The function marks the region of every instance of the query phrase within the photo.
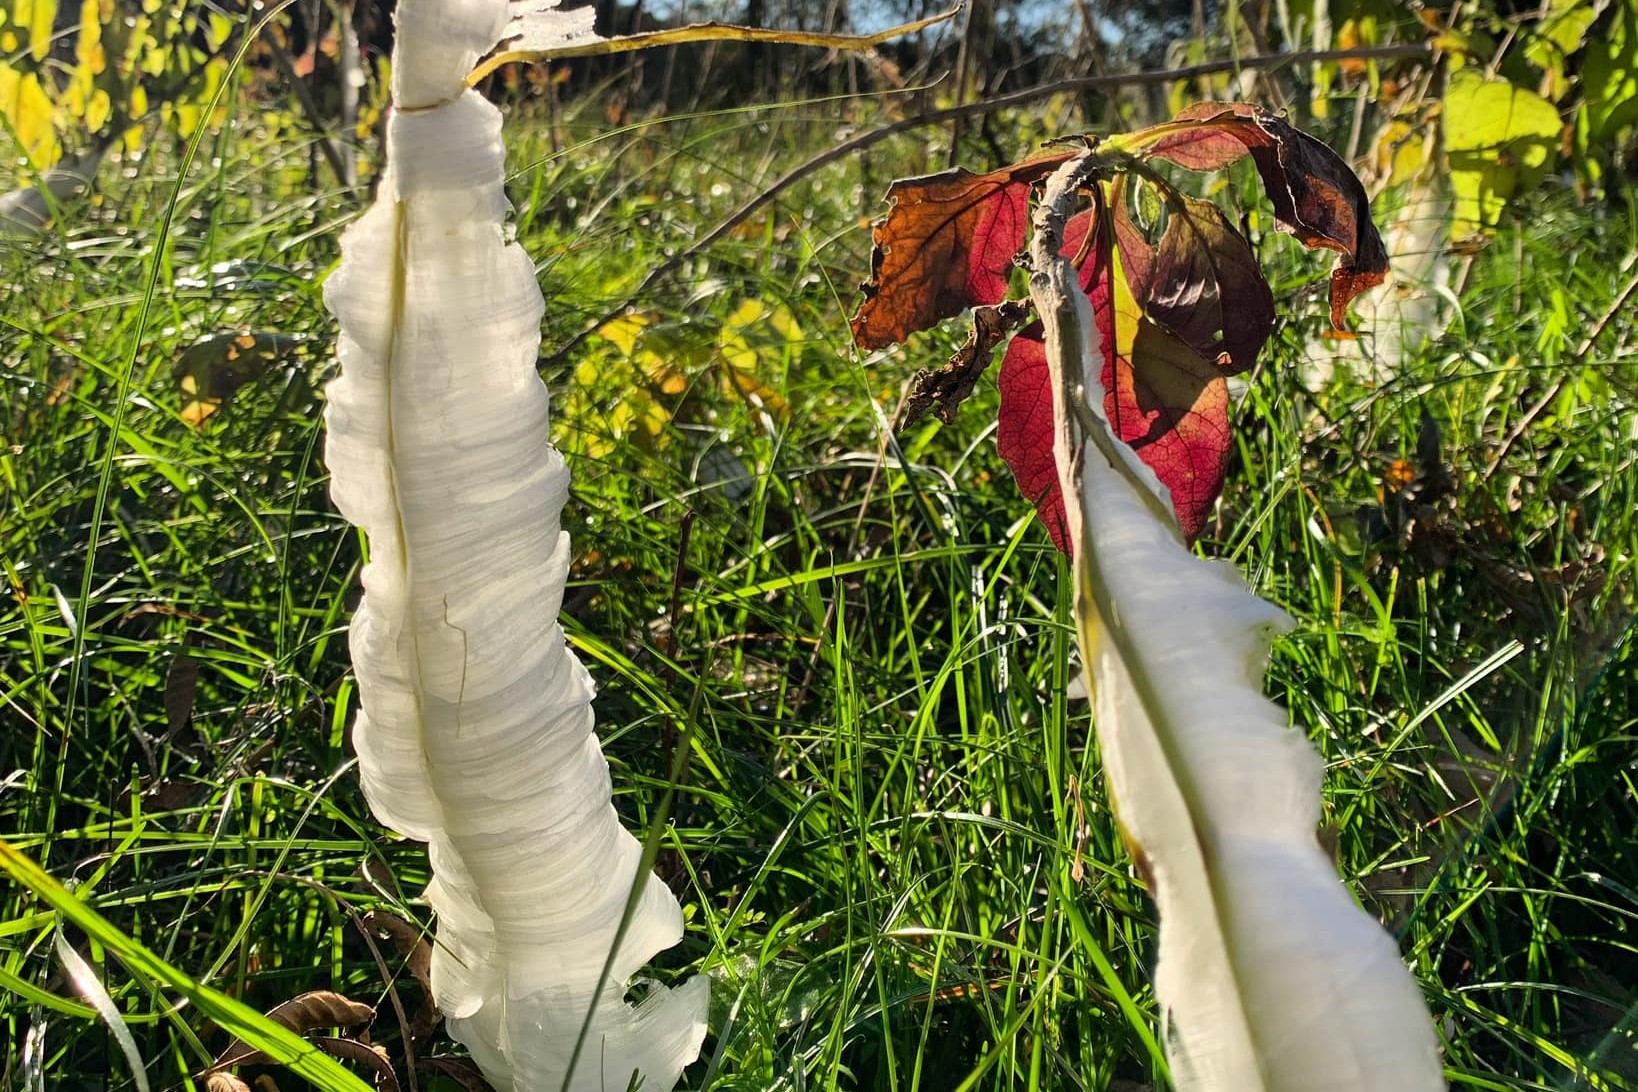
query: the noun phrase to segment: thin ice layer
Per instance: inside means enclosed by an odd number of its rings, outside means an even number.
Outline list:
[[[432,987],[453,1035],[467,1045],[496,1088],[561,1090],[586,1014],[596,1008],[568,1089],[624,1088],[635,1072],[648,1090],[668,1089],[697,1051],[704,1032],[705,978],[671,991],[656,987],[635,1007],[622,1000],[628,980],[650,957],[681,939],[683,919],[674,896],[650,874],[601,993],[596,989],[640,866],[640,847],[613,810],[608,768],[593,732],[592,682],[565,642],[557,617],[567,573],[568,539],[559,526],[569,475],[549,440],[548,398],[535,370],[543,305],[528,256],[506,240],[499,111],[461,85],[466,71],[505,26],[505,0],[401,0],[394,72],[400,107],[388,123],[388,163],[376,205],[343,237],[343,263],[325,288],[341,326],[341,375],[330,388],[328,456],[336,504],[368,537],[371,553],[350,638],[363,707],[354,730],[365,792],[381,821],[430,844],[434,878],[427,895],[439,917]]]

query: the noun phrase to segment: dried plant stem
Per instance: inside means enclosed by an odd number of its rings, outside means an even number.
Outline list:
[[[596,39],[552,49],[502,52],[481,62],[467,79],[467,86],[473,87],[495,70],[507,64],[618,54],[665,46],[705,42],[731,41],[793,45],[836,50],[868,50],[899,36],[917,32],[952,18],[961,10],[958,6],[930,17],[867,35],[849,35],[751,27],[714,21],[611,38]]]

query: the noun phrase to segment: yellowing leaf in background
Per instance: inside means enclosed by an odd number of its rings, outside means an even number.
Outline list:
[[[1455,239],[1494,227],[1510,197],[1539,183],[1558,151],[1563,125],[1556,109],[1539,95],[1501,79],[1486,79],[1470,69],[1461,71],[1452,78],[1444,102],[1445,141],[1455,202],[1451,234]]]
[[[76,43],[76,60],[93,75],[101,74],[106,68],[106,57],[102,42],[103,4],[100,0],[82,0],[79,34]]]
[[[1633,47],[1638,34],[1638,7],[1629,3],[1620,6],[1605,31],[1590,40],[1582,61],[1580,77],[1585,99],[1583,115],[1584,148],[1613,138],[1619,130],[1638,121],[1638,56]]]
[[[596,335],[612,343],[625,355],[629,357],[635,353],[636,345],[641,333],[654,321],[650,315],[640,313],[622,316],[604,324],[596,330]]]
[[[12,24],[27,28],[29,35],[28,43],[31,57],[36,62],[43,61],[49,53],[56,10],[56,0],[14,0]]]
[[[34,73],[24,74],[0,61],[0,115],[7,119],[22,150],[37,169],[44,169],[56,161],[61,151],[53,124],[53,105]]]
[[[1566,62],[1581,49],[1588,31],[1599,15],[1600,6],[1588,0],[1550,0],[1548,13],[1537,28],[1534,36],[1525,47],[1525,55],[1530,62],[1543,70],[1542,94],[1556,102],[1569,90],[1570,82],[1565,70]]]
[[[1381,128],[1369,155],[1371,172],[1384,188],[1393,188],[1409,183],[1420,175],[1428,162],[1428,144],[1430,129],[1420,126],[1414,127],[1405,119],[1395,119]]]
[[[746,299],[730,314],[719,333],[718,348],[723,367],[722,379],[724,386],[740,397],[749,399],[761,409],[779,418],[785,417],[789,411],[788,403],[777,391],[760,377],[772,367],[783,365],[789,354],[799,351],[804,335],[798,323],[784,305],[771,307],[760,299]]]

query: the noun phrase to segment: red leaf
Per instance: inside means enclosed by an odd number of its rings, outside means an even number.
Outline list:
[[[1118,437],[1130,445],[1170,491],[1181,529],[1190,542],[1201,532],[1223,487],[1232,442],[1226,381],[1214,365],[1181,340],[1147,319],[1140,319],[1130,356],[1116,358],[1114,388],[1106,397],[1106,408]],[[1107,386],[1112,378],[1106,366],[1104,381]]]
[[[998,452],[1011,468],[1022,492],[1031,500],[1058,549],[1066,553],[1071,551],[1054,450],[1055,416],[1041,323],[1035,322],[1015,335],[1008,344],[998,381],[1000,400],[997,431]],[[1096,246],[1080,269],[1080,283],[1091,299],[1104,346],[1115,345],[1114,314],[1110,301],[1109,255],[1106,246]],[[1078,256],[1093,221],[1090,211],[1073,216],[1065,225],[1063,256]]]
[[[1185,109],[1171,121],[1134,135],[1133,139],[1147,157],[1164,159],[1192,170],[1215,170],[1251,154],[1282,231],[1293,234],[1308,247],[1323,247],[1341,252],[1331,280],[1331,321],[1334,332],[1341,334],[1347,307],[1359,293],[1384,281],[1389,266],[1386,250],[1370,216],[1368,196],[1355,174],[1335,151],[1277,116],[1252,104],[1200,103]]]
[[[1250,150],[1245,143],[1232,134],[1216,129],[1187,125],[1167,134],[1145,149],[1146,154],[1164,159],[1191,170],[1204,172],[1223,169],[1244,157]],[[1219,104],[1205,103],[1186,108],[1173,121],[1154,128],[1163,129],[1191,120],[1188,116],[1206,106],[1214,111],[1220,108]]]
[[[1054,450],[1055,414],[1041,323],[1035,322],[1014,336],[1008,345],[998,379],[1000,402],[997,430],[997,449],[1012,471],[1021,491],[1032,503],[1057,548],[1067,554],[1071,549]]]
[[[1209,202],[1181,195],[1181,206],[1172,210],[1144,291],[1132,286],[1146,314],[1178,336],[1201,356],[1216,363],[1227,375],[1251,369],[1275,324],[1274,298],[1247,243],[1218,207]]]
[[[1140,183],[1136,176],[1129,176],[1117,181],[1112,188],[1113,198],[1111,207],[1115,244],[1120,250],[1122,263],[1129,283],[1135,295],[1142,299],[1147,297],[1147,287],[1152,277],[1155,257],[1155,247],[1133,218],[1131,209],[1132,193]]]
[[[1082,269],[1082,285],[1088,289],[1105,354],[1102,380],[1106,389],[1105,409],[1117,437],[1130,445],[1170,491],[1183,533],[1191,540],[1200,532],[1223,485],[1231,443],[1226,383],[1217,368],[1180,339],[1141,315],[1133,298],[1114,282],[1108,237],[1098,243]],[[1053,447],[1055,415],[1041,326],[1037,322],[1013,337],[1004,359],[999,381],[1001,404],[997,438],[998,448],[1059,548],[1069,553],[1069,537]],[[1066,224],[1065,256],[1077,254],[1086,234],[1088,218],[1084,213]]]
[[[1028,230],[1028,199],[1030,188],[1073,154],[1067,152],[1027,161],[980,176],[959,168],[932,175],[893,182],[887,194],[893,208],[875,227],[871,279],[864,287],[865,298],[851,325],[856,343],[870,350],[901,342],[909,335],[975,306],[999,304],[1005,297],[1014,257],[1022,249]]]

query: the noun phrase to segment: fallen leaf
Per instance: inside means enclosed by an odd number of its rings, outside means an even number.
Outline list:
[[[423,1068],[453,1080],[468,1092],[495,1092],[494,1088],[485,1080],[475,1064],[469,1058],[441,1055],[420,1058],[419,1065]]]
[[[932,175],[895,181],[886,195],[892,203],[888,216],[875,225],[871,277],[863,289],[865,297],[851,324],[855,340],[862,348],[877,349],[901,342],[910,335],[975,306],[999,304],[1005,298],[1013,262],[1027,237],[1029,189],[1073,154],[1066,152],[1029,160],[982,175],[958,168]]]
[[[400,1085],[385,1049],[355,1039],[338,1037],[320,1037],[313,1040],[318,1047],[334,1057],[370,1068],[375,1074],[375,1088],[380,1092],[399,1092]]]
[[[431,993],[430,966],[432,951],[428,930],[385,911],[377,909],[364,914],[362,922],[365,928],[388,937],[400,954],[407,957],[406,968],[424,992]]]
[[[305,336],[263,332],[239,332],[211,335],[192,343],[181,352],[171,369],[181,396],[180,416],[188,425],[198,428],[244,386],[263,377],[272,366],[306,342]]]
[[[415,1042],[422,1042],[430,1037],[443,1018],[436,1004],[430,981],[430,968],[432,949],[427,930],[383,910],[373,910],[364,915],[361,924],[368,931],[388,936],[399,953],[407,957],[405,967],[422,990],[422,999],[412,1019],[409,1038]]]
[[[167,718],[167,736],[174,739],[188,724],[193,711],[197,690],[199,670],[198,661],[185,653],[179,653],[174,658],[167,673],[164,695],[164,702]]]
[[[372,1006],[357,1002],[331,991],[310,991],[289,999],[267,1011],[267,1018],[300,1035],[321,1028],[349,1028],[367,1024],[375,1018]],[[249,1064],[265,1064],[268,1060],[266,1055],[236,1038],[214,1060],[212,1068],[219,1069],[229,1066]]]

